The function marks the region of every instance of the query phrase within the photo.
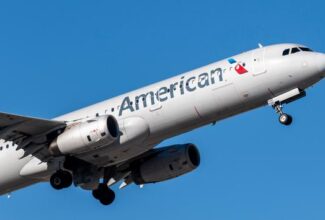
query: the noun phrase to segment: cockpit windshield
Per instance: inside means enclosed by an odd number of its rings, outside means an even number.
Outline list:
[[[290,54],[290,49],[286,49],[284,50],[282,55],[285,56]]]
[[[314,51],[309,48],[303,47],[299,47],[302,51],[311,52],[312,52]]]
[[[285,56],[292,54],[298,53],[301,52],[312,52],[314,51],[309,48],[305,47],[295,47],[293,48],[288,48],[283,51],[282,55]]]
[[[297,53],[301,51],[298,47],[294,47],[296,48],[292,48],[291,53],[292,54]]]

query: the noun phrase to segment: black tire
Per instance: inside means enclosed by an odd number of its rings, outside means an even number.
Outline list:
[[[97,189],[96,189],[92,191],[92,194],[95,199],[99,200],[100,196],[100,191]]]
[[[64,183],[62,178],[60,177],[62,176],[57,173],[56,173],[52,175],[50,179],[50,183],[53,188],[57,190],[63,189],[64,187]]]
[[[287,126],[292,124],[293,120],[292,116],[291,116],[287,114],[284,113],[280,115],[279,118],[279,122],[282,124]]]
[[[102,184],[99,184],[98,188],[92,191],[92,193],[93,197],[101,202],[101,204],[106,205],[110,205],[115,199],[115,195],[114,191],[109,188],[108,187],[106,184],[100,183]]]
[[[97,188],[98,189],[93,190],[93,192],[92,193],[94,198],[99,200],[109,189],[106,184],[102,183],[100,183]]]
[[[99,200],[101,203],[102,204],[107,206],[108,205],[112,204],[115,199],[115,195],[114,191],[108,188],[107,189],[104,193],[103,193],[99,199]]]
[[[98,189],[93,190],[92,193],[93,197],[98,200],[99,200],[108,188],[107,185],[103,184],[104,183],[100,183],[97,188]]]
[[[62,190],[60,189],[66,188],[70,186],[71,186],[72,182],[72,177],[70,173],[66,171],[61,171],[63,170],[59,171],[58,171],[52,175],[50,179],[50,183],[53,188],[57,190]]]
[[[64,182],[64,187],[62,188],[67,188],[71,186],[73,182],[73,180],[72,176],[69,172],[65,171],[62,171],[63,178]]]

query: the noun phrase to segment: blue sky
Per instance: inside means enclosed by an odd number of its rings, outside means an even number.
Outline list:
[[[97,102],[247,50],[256,48],[258,43],[266,45],[285,42],[298,42],[309,46],[318,51],[325,52],[324,1],[283,0],[267,1],[205,1],[181,0],[148,1],[72,1],[0,1],[0,72],[1,76],[0,111],[46,118],[50,118]],[[50,219],[65,218],[82,220],[87,219],[200,219],[204,218],[228,220],[243,219],[255,220],[293,219],[325,219],[325,152],[324,143],[325,105],[324,101],[325,83],[321,83],[307,91],[307,97],[285,107],[286,111],[294,116],[294,124],[290,127],[284,127],[278,124],[277,117],[271,108],[264,107],[221,122],[214,126],[208,126],[166,141],[163,145],[192,142],[199,146],[202,157],[202,164],[195,172],[167,182],[146,186],[143,190],[133,185],[117,193],[117,199],[111,207],[102,207],[88,192],[73,188],[56,193],[46,182],[15,192],[10,199],[0,197],[0,219]]]

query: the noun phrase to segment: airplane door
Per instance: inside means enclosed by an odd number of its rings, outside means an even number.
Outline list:
[[[252,54],[253,72],[253,76],[257,76],[263,74],[267,72],[265,62],[265,48],[262,48],[255,50]]]

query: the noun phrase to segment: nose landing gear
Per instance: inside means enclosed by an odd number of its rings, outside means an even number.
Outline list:
[[[292,116],[291,116],[287,114],[282,111],[283,107],[282,104],[287,104],[297,100],[301,98],[306,96],[306,92],[304,90],[297,88],[296,88],[289,91],[279,95],[269,100],[268,99],[268,104],[274,108],[276,112],[279,116],[279,122],[282,124],[287,126],[292,124],[293,120]]]
[[[292,124],[293,119],[292,116],[284,113],[280,115],[279,118],[279,122],[282,124],[287,126]]]
[[[275,111],[279,116],[279,122],[284,125],[288,126],[292,124],[293,119],[292,116],[287,114],[282,111],[283,106],[280,103],[275,105],[272,107],[276,110]]]
[[[278,103],[274,105],[273,106],[273,107],[278,115],[279,115],[279,122],[284,125],[288,126],[292,124],[293,120],[292,116],[288,114],[287,114],[282,111],[283,107],[281,104],[282,103]]]

